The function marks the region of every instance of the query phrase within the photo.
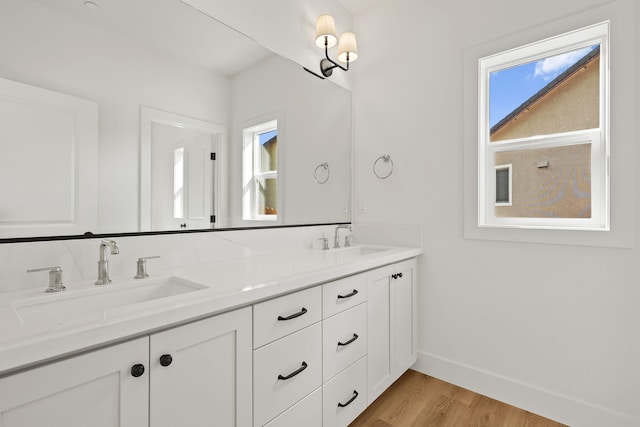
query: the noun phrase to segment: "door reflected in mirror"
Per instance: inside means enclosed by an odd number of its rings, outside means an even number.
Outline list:
[[[154,231],[206,229],[215,228],[219,210],[218,203],[220,199],[220,174],[216,165],[224,151],[226,128],[215,124],[143,106],[141,113],[141,201],[145,204],[141,208],[141,219],[142,231]]]
[[[155,231],[183,229],[200,229],[213,228],[215,224],[215,198],[214,173],[216,148],[214,142],[215,135],[159,123],[153,123],[151,135],[151,214],[151,229]]]

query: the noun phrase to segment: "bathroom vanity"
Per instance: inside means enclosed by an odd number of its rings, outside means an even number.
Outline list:
[[[172,276],[134,280],[114,280],[111,284],[97,287],[91,283],[67,284],[67,290],[55,295],[44,293],[44,288],[4,293],[0,297],[0,319],[4,325],[0,346],[0,414],[5,426],[63,425],[68,426],[165,426],[188,425],[251,426],[346,426],[416,361],[416,258],[422,249],[373,246],[358,246],[334,250],[305,250],[174,269]]]

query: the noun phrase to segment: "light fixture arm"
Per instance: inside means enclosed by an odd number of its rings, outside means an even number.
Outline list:
[[[341,66],[340,64],[330,58],[328,54],[328,39],[325,35],[324,47],[325,51],[325,58],[322,59],[320,63],[320,68],[323,76],[328,77],[332,75],[333,69],[338,68],[342,69],[344,71],[349,71],[349,53],[347,53],[347,58],[346,67]]]

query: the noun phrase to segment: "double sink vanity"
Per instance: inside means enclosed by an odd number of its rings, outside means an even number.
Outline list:
[[[294,426],[346,426],[416,361],[416,260],[422,249],[386,246],[356,245],[344,248],[299,250],[171,269],[169,274],[136,279],[115,277],[110,284],[97,286],[92,282],[66,284],[64,292],[45,293],[45,288],[0,293],[0,413],[5,427],[48,425],[83,426]]]

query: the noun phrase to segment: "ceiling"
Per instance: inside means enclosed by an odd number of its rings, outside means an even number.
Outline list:
[[[260,46],[254,41],[214,19],[181,2],[173,0],[35,0],[54,8],[66,12],[87,22],[91,22],[122,34],[129,36],[151,48],[181,59],[187,63],[226,75],[232,75],[239,71],[271,54],[271,52]],[[97,5],[97,7],[85,7],[87,2]]]
[[[385,0],[337,0],[342,6],[354,16],[356,16],[361,13],[365,11],[375,4]]]
[[[82,19],[129,36],[153,49],[163,52],[193,65],[231,76],[272,53],[237,31],[179,1],[173,0],[32,0],[65,12]],[[347,11],[356,16],[383,0],[337,0]],[[93,3],[98,7],[85,7],[86,3]]]

